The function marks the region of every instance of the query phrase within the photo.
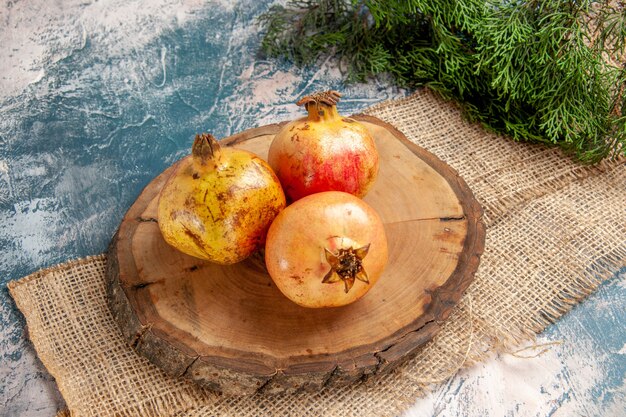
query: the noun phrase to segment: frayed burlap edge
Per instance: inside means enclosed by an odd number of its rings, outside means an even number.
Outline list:
[[[22,278],[8,282],[7,286],[11,294],[17,289],[24,285],[26,285],[43,277],[44,276],[59,272],[64,272],[70,269],[81,265],[88,264],[96,260],[102,259],[105,256],[101,254],[99,255],[93,255],[69,261],[39,270]]]

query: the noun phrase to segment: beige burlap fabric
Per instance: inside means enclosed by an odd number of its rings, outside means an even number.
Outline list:
[[[393,124],[410,139],[438,156],[459,171],[485,209],[485,220],[488,227],[486,247],[475,281],[438,336],[418,352],[415,358],[389,375],[346,388],[329,390],[320,393],[236,398],[221,397],[182,380],[168,377],[128,347],[107,308],[105,297],[104,255],[69,263],[37,273],[9,285],[11,293],[27,321],[30,337],[42,361],[56,380],[73,416],[395,416],[411,405],[429,383],[446,380],[460,368],[481,359],[490,350],[505,349],[543,329],[596,288],[599,283],[626,264],[626,172],[624,161],[608,162],[592,167],[577,165],[555,149],[517,143],[498,137],[464,121],[456,108],[427,90],[423,90],[406,99],[380,104],[367,112]]]

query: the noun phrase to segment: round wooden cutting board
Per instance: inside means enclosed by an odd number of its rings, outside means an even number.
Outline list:
[[[172,168],[162,173],[146,187],[125,216],[109,248],[107,274],[110,307],[126,339],[134,349],[170,374],[187,377],[209,388],[231,394],[271,393],[301,389],[312,390],[356,382],[370,375],[383,373],[404,360],[435,335],[474,277],[484,245],[485,231],[481,218],[482,211],[466,184],[455,171],[431,154],[408,141],[401,132],[376,118],[365,116],[355,116],[373,133],[380,155],[380,171],[377,181],[365,199],[383,218],[389,245],[389,262],[379,282],[359,301],[344,307],[324,309],[308,309],[294,304],[280,293],[267,273],[259,255],[235,265],[221,266],[185,255],[170,247],[161,237],[156,218],[157,196]],[[271,125],[246,131],[223,140],[221,144],[246,149],[266,158],[269,144],[281,125]]]

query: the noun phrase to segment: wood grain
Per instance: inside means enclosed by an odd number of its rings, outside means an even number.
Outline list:
[[[468,187],[455,171],[431,154],[413,144],[392,126],[370,116],[357,116],[375,136],[381,159],[379,178],[365,200],[381,214],[389,242],[389,263],[381,279],[364,298],[348,306],[329,309],[307,309],[292,303],[279,292],[266,272],[260,256],[254,256],[236,265],[220,266],[185,255],[168,246],[159,233],[156,214],[156,198],[172,167],[165,171],[147,186],[125,216],[110,246],[107,271],[110,307],[127,341],[140,353],[172,375],[185,376],[207,387],[230,394],[273,393],[303,389],[318,390],[322,387],[353,383],[371,375],[384,373],[403,361],[435,335],[472,280],[483,250],[485,231],[481,219],[482,211]],[[281,125],[270,125],[246,131],[223,140],[222,144],[250,150],[266,159],[270,141]]]

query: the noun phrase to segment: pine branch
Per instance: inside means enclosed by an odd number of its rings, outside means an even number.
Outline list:
[[[489,129],[509,135],[515,140],[541,142],[562,147],[583,162],[596,162],[604,158],[626,153],[626,124],[624,90],[626,79],[624,60],[626,45],[626,8],[622,1],[560,0],[435,0],[291,0],[287,7],[274,6],[261,18],[267,29],[261,48],[270,56],[287,58],[300,65],[314,64],[321,56],[335,55],[346,68],[348,80],[360,80],[383,73],[391,73],[399,84],[413,86],[427,85],[446,97],[459,102],[470,120],[479,122]]]

